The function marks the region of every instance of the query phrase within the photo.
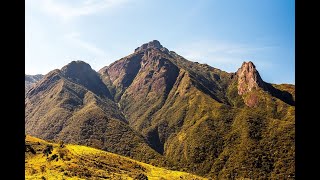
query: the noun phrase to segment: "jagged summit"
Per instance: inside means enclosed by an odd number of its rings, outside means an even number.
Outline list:
[[[238,77],[238,94],[241,95],[251,91],[255,88],[257,89],[260,88],[264,89],[264,83],[260,76],[258,71],[256,69],[255,65],[250,61],[248,62],[243,62],[242,66],[238,70],[236,73]]]
[[[137,48],[136,48],[134,52],[137,52],[142,51],[147,49],[152,48],[158,49],[165,52],[168,52],[168,49],[167,49],[161,45],[161,43],[157,40],[153,40],[149,42],[144,44]]]
[[[158,40],[155,40],[151,41],[147,43],[145,43],[139,47],[135,49],[135,52],[143,50],[150,48],[154,48],[161,49],[163,47],[159,41]]]

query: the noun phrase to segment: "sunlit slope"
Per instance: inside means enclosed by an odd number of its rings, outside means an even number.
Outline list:
[[[25,168],[25,175],[26,179],[150,179],[166,179],[170,180],[177,179],[206,179],[201,177],[178,171],[172,171],[162,168],[155,167],[151,165],[130,159],[126,157],[96,149],[84,146],[67,144],[65,145],[47,142],[43,140],[30,136],[26,136]]]

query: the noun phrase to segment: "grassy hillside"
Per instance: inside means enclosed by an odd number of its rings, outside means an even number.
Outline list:
[[[172,171],[162,168],[160,168],[134,160],[126,157],[96,149],[84,146],[58,143],[52,143],[27,135],[26,138],[25,169],[25,175],[26,179],[104,179],[164,179],[172,180],[177,179],[187,179],[200,180],[204,178],[183,172],[176,171]]]

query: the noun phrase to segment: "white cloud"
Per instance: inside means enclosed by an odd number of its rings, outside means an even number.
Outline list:
[[[64,22],[68,22],[73,19],[78,17],[90,15],[102,12],[106,12],[110,11],[115,8],[120,7],[129,1],[127,0],[78,0],[72,3],[71,2],[73,1],[53,0],[30,0],[26,2],[29,3],[37,3],[36,6],[45,13],[55,17],[58,17],[60,19]]]

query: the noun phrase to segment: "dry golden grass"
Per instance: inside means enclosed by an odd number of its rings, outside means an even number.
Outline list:
[[[47,142],[43,140],[30,136],[26,136],[26,146],[29,146],[37,152],[34,155],[31,151],[26,152],[25,161],[25,179],[45,179],[49,180],[58,179],[133,179],[140,174],[143,174],[147,176],[149,180],[164,179],[172,180],[177,179],[206,179],[185,172],[173,171],[162,168],[160,168],[125,157],[115,154],[88,147],[76,145],[68,144],[60,148],[60,144]],[[52,145],[53,148],[52,153],[47,156],[42,152],[48,145]],[[58,156],[54,159],[51,157]]]

